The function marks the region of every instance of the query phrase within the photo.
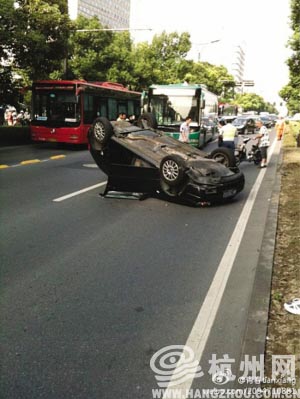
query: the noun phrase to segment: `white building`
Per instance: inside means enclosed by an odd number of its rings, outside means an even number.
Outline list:
[[[239,82],[243,81],[244,77],[245,61],[245,52],[242,45],[238,44],[239,45],[234,46],[232,53],[232,60],[231,65],[229,68],[229,72],[234,76],[235,80],[235,81]]]
[[[78,15],[82,15],[89,18],[90,17],[97,16],[101,24],[105,27],[116,29],[129,28],[130,20],[130,6],[131,0],[113,0],[115,1],[107,0],[68,0],[69,15],[71,19],[76,19]]]

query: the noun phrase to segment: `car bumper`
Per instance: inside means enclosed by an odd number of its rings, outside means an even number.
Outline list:
[[[219,203],[231,199],[236,196],[239,192],[243,190],[245,182],[243,173],[239,171],[233,176],[223,178],[221,182],[217,184],[200,184],[193,182],[188,183],[185,190],[181,195],[184,199],[193,204],[198,205],[204,202],[207,203]]]

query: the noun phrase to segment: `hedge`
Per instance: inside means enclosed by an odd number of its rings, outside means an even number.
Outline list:
[[[29,126],[19,126],[21,127],[13,126],[0,126],[0,145],[9,145],[22,144],[26,144],[31,142],[30,135],[30,130]]]

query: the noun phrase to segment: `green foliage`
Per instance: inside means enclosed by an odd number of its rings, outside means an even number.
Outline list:
[[[16,104],[18,98],[19,92],[19,88],[17,84],[13,79],[12,73],[13,74],[12,68],[9,66],[7,67],[1,67],[0,70],[0,105],[5,104],[12,104],[12,105]]]
[[[206,63],[199,62],[197,63],[192,63],[190,71],[184,78],[191,83],[201,83],[206,85],[209,90],[224,98],[224,101],[228,101],[234,97],[234,80],[233,76],[228,73],[227,69],[223,66],[217,66]]]
[[[260,96],[256,94],[252,93],[243,93],[245,94],[240,94],[236,96],[235,102],[241,107],[242,107],[244,112],[251,111],[255,111],[259,112],[261,111],[265,111],[265,104],[264,99]]]
[[[12,35],[11,51],[14,57],[14,62],[17,67],[21,67],[27,71],[31,79],[47,78],[54,69],[60,69],[63,60],[65,56],[65,50],[71,24],[67,11],[66,2],[62,0],[54,0],[50,1],[38,0],[18,0],[19,7],[13,11],[13,18],[17,22],[13,30]]]
[[[137,44],[133,49],[134,77],[137,84],[137,89],[143,89],[154,83],[161,84],[183,82],[185,75],[191,70],[191,62],[185,59],[186,56],[191,47],[190,36],[187,32],[180,34],[174,32],[170,34],[164,32],[160,35],[155,35],[151,44],[145,43],[147,42]]]
[[[88,19],[80,15],[74,24],[74,29],[70,37],[68,53],[68,69],[67,77],[72,78],[79,78],[92,81],[103,81],[108,80],[131,85],[135,83],[133,76],[132,47],[132,43],[128,32],[123,32],[101,31],[103,28],[98,19],[95,17]],[[87,32],[80,32],[81,29],[98,30]]]
[[[1,10],[0,17],[0,59],[8,60],[10,55],[10,51],[12,47],[12,34],[16,27],[16,22],[14,18],[14,11],[13,0],[0,0],[0,6]]]
[[[265,107],[264,111],[266,111],[270,113],[271,114],[277,114],[278,111],[277,111],[276,107],[272,104],[268,102],[265,103]]]
[[[291,56],[287,61],[287,64],[289,68],[290,78],[288,84],[282,88],[279,94],[287,103],[287,106],[290,113],[300,112],[300,0],[291,0],[291,17],[290,15],[291,24],[290,25],[293,32],[288,44],[293,52]]]

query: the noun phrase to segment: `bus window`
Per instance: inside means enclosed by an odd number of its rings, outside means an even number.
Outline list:
[[[84,123],[87,124],[91,124],[95,118],[94,117],[94,99],[92,95],[90,95],[86,94],[84,97]]]
[[[107,103],[103,101],[99,101],[97,107],[97,116],[106,117],[107,119],[108,115],[107,108]]]
[[[127,118],[128,117],[128,113],[127,104],[123,102],[118,102],[118,115],[122,113],[126,114]]]
[[[108,99],[109,112],[108,119],[111,120],[116,120],[118,115],[117,105],[117,101],[115,99],[111,98]]]

